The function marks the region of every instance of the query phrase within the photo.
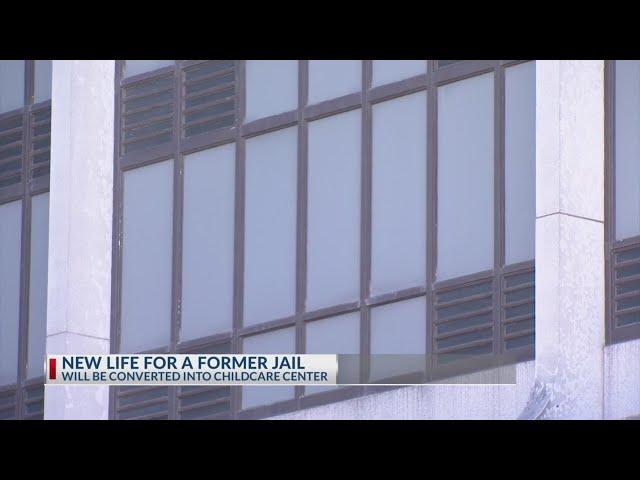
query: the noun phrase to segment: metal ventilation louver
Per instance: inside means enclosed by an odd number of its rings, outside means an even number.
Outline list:
[[[44,415],[44,383],[37,383],[35,384],[24,387],[23,391],[24,419],[43,419]]]
[[[117,413],[116,418],[122,420],[145,419],[168,419],[168,387],[127,386],[117,388]]]
[[[187,138],[192,136],[233,126],[235,122],[235,88],[236,74],[234,61],[212,60],[185,69],[184,74],[183,130],[183,136]]]
[[[173,74],[166,74],[161,76],[138,82],[123,88],[122,97],[122,142],[123,152],[127,153],[151,147],[171,141],[173,137],[173,95],[174,79]]]
[[[22,113],[20,113],[0,120],[0,188],[19,183],[21,182],[21,176],[23,156],[23,118]]]
[[[185,386],[178,388],[178,418],[185,420],[193,420],[214,419],[229,416],[231,409],[231,387],[227,386]],[[199,354],[227,354],[231,352],[231,346],[229,342],[222,344],[213,344],[205,345],[183,351],[180,353]]]
[[[488,279],[466,285],[446,288],[436,292],[435,299],[436,318],[434,335],[436,359],[438,364],[442,364],[470,358],[479,355],[492,353],[493,329],[493,279]]]
[[[625,249],[615,252],[613,256],[614,274],[614,298],[613,307],[614,311],[615,327],[624,327],[636,324],[640,324],[640,245],[635,245]]]
[[[503,288],[503,335],[504,349],[507,351],[518,348],[529,346],[535,344],[535,272],[531,271],[504,276]]]
[[[15,419],[16,417],[16,394],[15,387],[7,390],[0,392],[0,420]]]
[[[51,107],[47,107],[31,113],[31,129],[31,178],[35,178],[48,175],[50,171],[50,148],[51,126]]]

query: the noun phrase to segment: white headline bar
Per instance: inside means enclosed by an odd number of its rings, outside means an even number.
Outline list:
[[[337,355],[285,354],[278,355],[244,354],[115,354],[111,355],[48,355],[46,363],[46,383],[53,385],[95,384],[110,385],[333,385],[337,384],[338,362]]]

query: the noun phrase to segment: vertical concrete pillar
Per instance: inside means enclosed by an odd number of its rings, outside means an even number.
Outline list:
[[[50,190],[47,335],[47,354],[82,353],[109,354],[110,329],[114,122],[114,61],[65,60],[53,62],[51,161]],[[108,419],[108,386],[47,386],[45,390],[45,419]]]
[[[605,327],[604,286],[604,61],[581,61],[538,61],[536,68],[536,295],[536,382],[546,391],[548,402],[540,418],[593,419],[603,418],[603,387]]]

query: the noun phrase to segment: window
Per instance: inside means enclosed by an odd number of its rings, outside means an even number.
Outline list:
[[[640,234],[640,138],[637,133],[640,126],[640,62],[632,60],[607,61],[605,65],[606,99],[606,136],[607,178],[605,228],[607,238],[605,256],[608,270],[606,282],[607,286],[607,342],[616,342],[640,337]]]
[[[124,75],[128,77],[136,75],[153,71],[165,67],[174,65],[174,60],[127,60],[125,63],[125,71]]]
[[[256,120],[297,109],[298,105],[298,62],[289,60],[257,61],[246,61],[246,121]]]
[[[437,163],[438,213],[438,248],[436,276],[437,280],[445,280],[491,269],[494,263],[494,137],[493,133],[494,123],[494,73],[488,73],[438,87],[438,159]]]
[[[121,339],[123,352],[131,352],[152,350],[168,344],[170,336],[172,268],[173,160],[166,161],[124,172],[123,207],[122,323]]]
[[[426,246],[427,224],[426,214],[427,202],[427,141],[426,136],[427,96],[424,91],[375,104],[372,108],[372,215],[371,294],[377,295],[426,285]]]
[[[308,104],[314,104],[323,101],[333,99],[353,93],[360,93],[362,82],[362,74],[361,61],[353,60],[311,60],[309,63],[309,95]]]
[[[48,224],[51,97],[51,60],[1,60],[0,65],[0,419],[38,419],[43,417],[44,401],[43,372],[46,330]]]
[[[245,257],[244,280],[244,310],[243,325],[252,325],[293,315],[295,311],[295,286],[296,268],[295,264],[296,234],[297,132],[294,127],[250,138],[246,143],[245,216],[244,253]]]
[[[427,70],[427,62],[423,60],[373,60],[373,78],[372,83],[374,87],[414,77],[420,75],[425,75]]]
[[[233,323],[234,220],[235,178],[235,145],[228,144],[218,147],[201,151],[185,156],[183,221],[182,322],[181,336],[185,340],[192,340],[231,330]]]
[[[361,115],[360,109],[317,120],[309,123],[307,221],[307,282],[306,309],[310,311],[355,301],[359,298],[360,286],[360,227]]]
[[[535,64],[517,61],[460,61],[446,69],[433,60],[332,61],[179,61],[142,75],[126,77],[119,61],[118,117],[122,134],[116,149],[116,235],[123,243],[114,242],[114,314],[120,337],[112,339],[112,351],[152,349],[180,353],[217,352],[340,353],[360,356],[353,368],[362,383],[400,377],[418,383],[485,367],[488,361],[528,359],[533,355],[534,313],[533,251],[535,132]],[[276,387],[112,388],[112,417],[120,418],[259,418],[363,394],[364,387]],[[392,362],[380,361],[379,355],[392,355]],[[199,124],[216,126],[192,131]]]

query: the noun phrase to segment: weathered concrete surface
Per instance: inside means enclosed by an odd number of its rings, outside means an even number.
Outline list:
[[[110,326],[113,178],[114,113],[114,82],[115,62],[111,60],[90,61],[66,60],[53,62],[51,154],[47,328],[47,354],[76,353],[109,353]],[[108,387],[69,387],[47,386],[45,394],[45,419],[66,419],[83,418],[106,419],[108,414]]]
[[[524,407],[533,384],[535,367],[534,361],[516,364],[516,385],[496,385],[460,384],[414,386],[361,397],[274,417],[274,419],[395,419],[401,420],[422,419],[515,419]],[[473,376],[469,376],[466,380],[475,381]]]
[[[536,379],[550,393],[550,401],[541,418],[591,419],[603,418],[604,376],[604,196],[604,61],[536,61],[536,306]]]
[[[604,354],[605,374],[604,379],[605,383],[604,390],[604,419],[619,419],[632,417],[640,415],[640,340],[635,340],[607,346]]]

